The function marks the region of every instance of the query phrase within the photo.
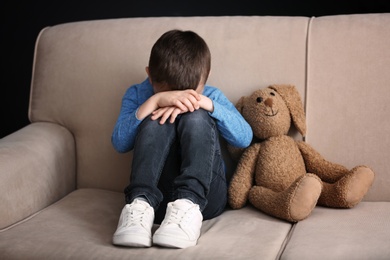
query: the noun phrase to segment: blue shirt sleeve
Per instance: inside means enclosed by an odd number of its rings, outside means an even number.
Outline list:
[[[219,131],[222,136],[230,145],[241,148],[245,148],[249,146],[251,142],[253,137],[253,133],[251,127],[239,112],[234,105],[219,89],[214,87],[206,86],[203,94],[208,97],[213,101],[214,111],[209,115],[216,120],[217,126]]]
[[[136,113],[138,109],[149,97],[153,95],[153,88],[146,79],[145,81],[140,84],[134,85],[128,88],[122,99],[122,103],[120,113],[117,120],[111,137],[111,141],[115,150],[121,153],[127,152],[133,149],[137,132],[138,126],[141,124],[142,120],[140,120],[136,117]]]

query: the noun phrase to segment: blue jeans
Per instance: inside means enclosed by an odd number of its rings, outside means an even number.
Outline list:
[[[195,111],[179,115],[173,124],[167,122],[161,126],[158,120],[151,120],[150,116],[144,119],[139,128],[134,147],[130,185],[126,187],[125,192],[126,203],[131,203],[135,197],[144,196],[155,210],[155,223],[161,223],[165,215],[167,204],[173,200],[186,198],[199,205],[204,220],[212,218],[221,214],[225,208],[227,201],[227,184],[223,158],[221,152],[218,132],[215,121],[209,116],[207,111],[200,109]]]

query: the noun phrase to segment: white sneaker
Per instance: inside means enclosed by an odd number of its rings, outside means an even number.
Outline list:
[[[181,199],[168,203],[167,209],[165,217],[160,226],[156,231],[153,237],[153,243],[161,246],[177,248],[184,248],[192,246],[195,246],[200,235],[200,231],[202,224],[203,217],[200,211],[199,206],[185,199]]]
[[[152,244],[151,230],[153,225],[154,217],[154,210],[147,202],[137,199],[136,199],[130,204],[126,204],[121,213],[117,229],[113,236],[113,244],[116,245],[136,247],[150,247]]]

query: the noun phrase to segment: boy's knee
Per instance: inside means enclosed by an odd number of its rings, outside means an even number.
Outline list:
[[[185,129],[196,132],[201,133],[205,131],[208,132],[214,132],[212,131],[216,129],[215,121],[209,116],[208,112],[202,109],[200,109],[193,112],[191,112],[184,114],[183,115],[180,120],[178,127],[179,131],[181,131]]]
[[[187,123],[196,123],[198,124],[204,122],[211,122],[212,120],[207,111],[202,109],[199,109],[192,112],[186,113],[182,115],[182,119],[181,120],[186,122]]]
[[[170,131],[170,128],[173,128],[172,124],[167,123],[163,124],[161,124],[160,125],[159,120],[153,120],[151,119],[151,115],[147,116],[142,122],[139,129],[145,132],[157,132],[161,133],[165,131]]]

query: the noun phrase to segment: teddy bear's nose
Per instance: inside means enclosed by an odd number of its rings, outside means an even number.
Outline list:
[[[266,106],[271,107],[273,106],[273,99],[269,98],[267,98],[264,102]]]

